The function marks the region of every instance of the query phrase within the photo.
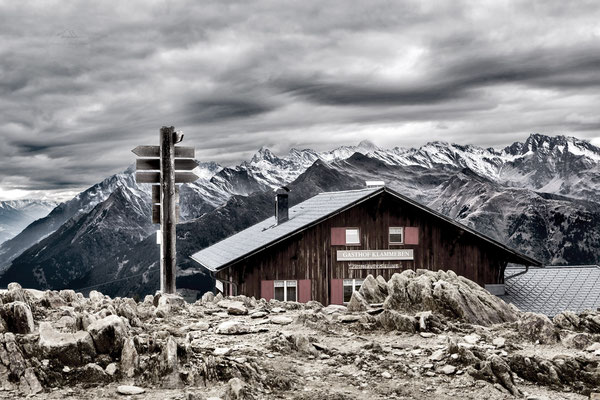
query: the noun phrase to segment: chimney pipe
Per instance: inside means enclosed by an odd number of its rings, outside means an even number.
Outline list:
[[[290,190],[286,187],[282,187],[276,190],[276,195],[276,199],[275,197],[276,203],[275,214],[277,225],[281,224],[289,219],[288,194]]]

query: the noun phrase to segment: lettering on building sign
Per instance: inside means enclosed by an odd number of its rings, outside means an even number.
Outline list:
[[[383,261],[406,260],[414,260],[414,249],[390,249],[388,250],[337,250],[337,261],[366,261],[370,260]]]
[[[401,265],[397,264],[360,264],[350,263],[348,268],[349,270],[353,270],[380,269],[399,269]]]

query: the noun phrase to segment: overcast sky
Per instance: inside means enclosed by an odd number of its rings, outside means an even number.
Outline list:
[[[525,138],[532,132],[573,135],[600,146],[600,8],[596,1],[450,1],[443,7],[442,2],[360,1],[177,1],[0,1],[0,199],[49,195],[69,196],[126,167],[135,160],[130,150],[138,144],[157,144],[159,127],[171,124],[186,134],[184,144],[196,146],[198,159],[229,165],[248,158],[263,145],[280,155],[295,147],[324,150],[369,139],[381,147],[418,146],[432,140],[500,147]]]

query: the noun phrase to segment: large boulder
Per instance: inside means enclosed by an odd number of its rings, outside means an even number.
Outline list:
[[[122,350],[124,341],[127,335],[127,329],[121,318],[116,315],[110,315],[102,319],[93,322],[88,326],[87,330],[90,334],[92,338],[97,351],[101,353],[116,355],[120,354]]]
[[[450,271],[439,271],[419,270],[415,272],[411,270],[406,270],[399,274],[394,274],[387,283],[388,295],[383,305],[385,309],[407,312],[432,311],[470,323],[488,326],[495,323],[512,322],[516,321],[520,314],[518,310],[485,290],[475,283]]]
[[[554,316],[553,322],[557,328],[563,329],[572,330],[574,331],[578,329],[580,324],[580,318],[576,314],[571,311],[564,311]]]
[[[414,333],[416,330],[416,321],[414,317],[402,314],[396,311],[392,310],[385,310],[376,316],[376,320],[384,329],[389,330],[394,330]]]
[[[370,273],[365,279],[362,284],[359,290],[360,295],[365,299],[367,303],[371,304],[382,303],[384,302],[388,293],[387,286],[385,282],[382,277],[378,277],[379,279],[374,278]]]
[[[16,302],[9,303],[2,306],[0,313],[6,324],[7,328],[10,332],[24,334],[32,333],[34,330],[34,322],[31,310],[27,303],[20,301],[14,301]]]
[[[558,339],[557,332],[554,325],[550,319],[545,315],[528,312],[523,314],[522,318],[518,321],[518,331],[527,339],[534,342],[538,341],[542,344],[549,344],[556,343]]]
[[[84,365],[92,360],[96,355],[94,344],[90,333],[86,331],[78,331],[74,333],[62,333],[55,330],[49,322],[41,322],[39,329],[40,336],[39,341],[39,346],[42,352],[44,358],[55,359],[68,366],[79,366]]]
[[[347,310],[351,312],[356,312],[365,311],[369,308],[369,304],[359,291],[354,291],[352,294],[351,298],[347,306]]]
[[[129,338],[125,340],[123,348],[121,354],[121,371],[126,377],[131,378],[135,375],[135,373],[139,366],[139,356],[135,347],[133,338]]]

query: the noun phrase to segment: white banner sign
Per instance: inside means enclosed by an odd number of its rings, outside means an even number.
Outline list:
[[[414,260],[414,253],[413,249],[390,249],[386,250],[337,250],[337,261],[361,261],[374,260],[379,261],[402,260]]]

